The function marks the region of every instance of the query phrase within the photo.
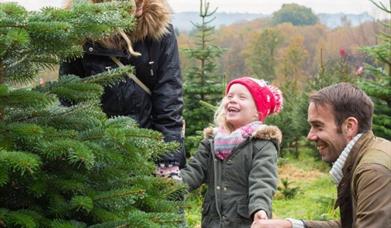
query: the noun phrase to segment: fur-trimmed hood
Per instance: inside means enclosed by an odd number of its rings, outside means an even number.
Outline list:
[[[276,126],[270,125],[265,125],[263,124],[255,130],[251,137],[254,138],[265,140],[272,140],[276,141],[278,145],[280,145],[282,141],[282,133],[280,129]],[[204,138],[212,138],[214,135],[214,129],[210,127],[206,128],[203,132],[204,134]]]
[[[128,34],[132,41],[137,41],[145,39],[147,36],[155,40],[160,40],[163,36],[169,32],[168,30],[171,19],[172,12],[166,0],[144,0],[143,11],[142,15],[139,17],[137,17],[137,23],[135,28],[132,34]]]
[[[166,0],[144,0],[143,11],[142,15],[136,18],[136,25],[133,31],[127,35],[132,42],[143,40],[148,37],[154,40],[160,40],[163,36],[169,32],[169,26],[171,19],[172,11]],[[73,0],[66,0],[64,4],[65,8],[71,8]],[[88,0],[91,2],[99,2],[99,0]]]

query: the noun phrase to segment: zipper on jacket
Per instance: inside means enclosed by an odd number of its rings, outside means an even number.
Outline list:
[[[222,217],[220,209],[220,205],[218,201],[219,197],[216,195],[220,194],[219,195],[221,194],[216,192],[219,191],[220,191],[220,187],[218,186],[217,173],[217,168],[218,162],[215,156],[214,155],[214,144],[212,140],[209,140],[211,149],[211,155],[213,159],[214,179],[214,187],[215,197],[216,209],[220,219],[220,224],[222,224]]]

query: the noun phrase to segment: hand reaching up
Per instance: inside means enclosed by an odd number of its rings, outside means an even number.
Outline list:
[[[178,181],[181,181],[180,172],[179,166],[175,165],[170,165],[160,164],[156,167],[155,174],[157,176],[159,176],[167,178],[171,178]]]

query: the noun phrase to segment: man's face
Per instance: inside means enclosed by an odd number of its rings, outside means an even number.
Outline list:
[[[316,143],[316,146],[323,160],[327,162],[335,162],[344,148],[345,148],[348,142],[348,137],[344,133],[340,132],[340,128],[336,124],[331,105],[321,105],[315,106],[315,104],[311,102],[308,109],[308,121],[311,127],[311,128],[307,136],[307,139]]]

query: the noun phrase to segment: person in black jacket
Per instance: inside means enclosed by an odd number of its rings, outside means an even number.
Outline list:
[[[60,75],[71,74],[86,77],[118,67],[118,64],[135,66],[135,75],[142,83],[138,83],[133,79],[129,78],[114,85],[105,87],[101,102],[103,110],[108,117],[119,116],[129,116],[136,120],[142,128],[147,128],[159,131],[164,135],[165,141],[178,141],[181,145],[181,149],[161,158],[157,163],[160,170],[168,169],[174,171],[185,166],[185,155],[183,144],[182,127],[183,93],[177,42],[173,28],[170,22],[171,12],[166,0],[136,0],[136,9],[134,13],[136,17],[135,29],[130,33],[121,32],[109,38],[96,42],[86,42],[84,46],[84,57],[62,63],[60,67]],[[91,0],[96,4],[103,0]],[[72,4],[68,2],[68,7]]]

